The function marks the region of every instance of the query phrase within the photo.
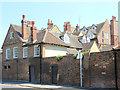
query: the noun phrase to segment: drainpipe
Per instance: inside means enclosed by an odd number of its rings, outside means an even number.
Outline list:
[[[40,53],[39,52],[40,58],[40,85],[42,82],[42,48],[41,44],[37,47],[39,47]]]
[[[77,59],[81,60],[80,61],[80,82],[81,86],[80,84],[81,88],[83,87],[82,82],[83,82],[82,79],[82,57],[83,57],[80,49],[79,48]]]
[[[17,60],[17,82],[18,80],[18,58]]]
[[[118,90],[118,86],[117,79],[118,78],[117,74],[118,76],[117,71],[117,65],[116,56],[116,52],[113,48],[114,58],[114,67],[115,71],[114,69],[115,73],[115,84],[116,90]]]

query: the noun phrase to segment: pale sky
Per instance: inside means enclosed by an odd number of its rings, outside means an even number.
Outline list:
[[[57,25],[60,30],[63,31],[63,26],[64,22],[69,21],[70,21],[71,25],[71,26],[76,27],[77,24],[79,24],[79,16],[80,18],[80,27],[87,26],[94,24],[97,24],[105,21],[106,19],[111,20],[112,16],[116,16],[118,20],[118,1],[109,1],[111,2],[105,1],[100,2],[91,1],[93,2],[87,1],[83,2],[81,1],[77,2],[71,1],[73,2],[49,2],[45,1],[47,2],[1,2],[0,5],[0,12],[1,10],[0,17],[0,47],[1,47],[5,38],[10,25],[11,24],[21,25],[22,15],[25,14],[26,16],[26,20],[31,20],[35,21],[35,26],[39,29],[48,27],[47,26],[48,19],[50,19],[52,20],[54,25]]]

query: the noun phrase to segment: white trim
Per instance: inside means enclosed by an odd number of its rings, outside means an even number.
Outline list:
[[[40,54],[40,49],[37,44],[36,46],[35,44],[34,48],[34,57],[38,57]],[[36,50],[35,52],[36,49],[35,48],[38,47],[39,49],[39,55],[36,55]]]
[[[11,53],[10,48],[7,48],[6,51],[6,59],[9,60],[11,56]],[[7,54],[8,49],[10,52],[10,57],[8,59],[8,52]]]
[[[18,55],[17,56],[17,57],[15,57],[15,48],[19,49],[17,48],[19,47],[14,47],[13,50],[13,58],[19,58],[18,57]],[[17,55],[18,53],[17,51]]]
[[[23,58],[27,58],[28,56],[28,47],[24,47],[23,50]],[[27,54],[26,52],[27,56],[25,56],[25,55],[25,49],[27,49]]]

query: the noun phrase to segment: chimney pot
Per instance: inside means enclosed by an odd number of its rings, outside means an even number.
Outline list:
[[[51,19],[51,23],[54,23],[52,21]]]
[[[50,19],[48,19],[48,23],[50,23]]]
[[[116,17],[114,16],[111,17],[113,18],[111,19],[116,20]]]
[[[34,20],[33,22],[32,20],[32,26],[36,25],[35,24]]]
[[[23,15],[23,21],[25,19],[25,15]]]

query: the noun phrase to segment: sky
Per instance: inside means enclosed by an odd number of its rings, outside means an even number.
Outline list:
[[[77,24],[80,24],[80,28],[82,28],[84,26],[89,26],[93,24],[97,24],[105,21],[106,19],[111,20],[112,16],[116,16],[118,20],[118,1],[109,1],[111,2],[105,1],[98,1],[100,2],[92,1],[85,1],[73,2],[75,1],[69,2],[49,2],[45,1],[47,2],[0,2],[0,49],[3,43],[10,25],[11,24],[21,25],[22,15],[25,14],[26,16],[25,20],[35,21],[35,26],[39,29],[48,27],[47,26],[48,19],[52,20],[54,25],[57,25],[60,30],[63,31],[63,26],[64,22],[70,21],[71,25],[71,26],[76,27]]]

